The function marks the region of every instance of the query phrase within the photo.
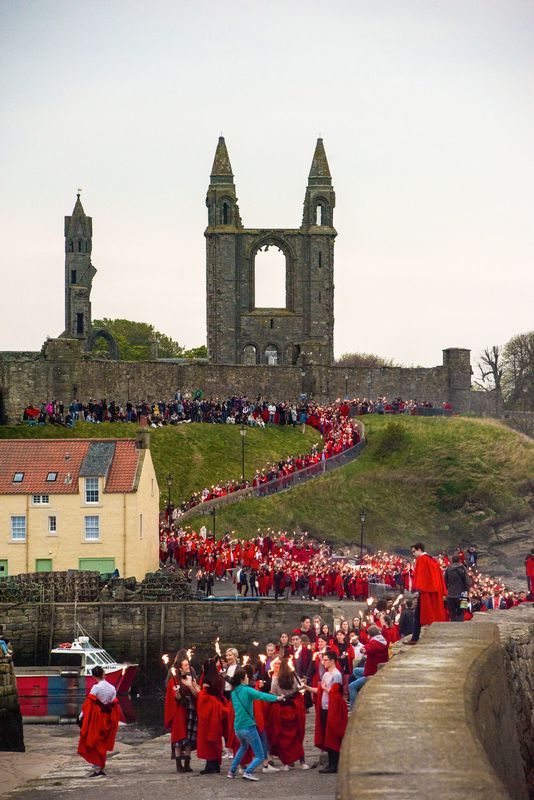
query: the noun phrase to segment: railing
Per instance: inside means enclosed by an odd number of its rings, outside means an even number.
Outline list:
[[[197,504],[180,515],[175,522],[179,523],[195,515],[213,514],[215,510],[235,503],[250,497],[266,497],[292,488],[347,464],[359,457],[365,446],[364,429],[363,424],[358,420],[362,436],[362,440],[352,447],[340,453],[329,458],[290,474],[255,487],[250,487]]]

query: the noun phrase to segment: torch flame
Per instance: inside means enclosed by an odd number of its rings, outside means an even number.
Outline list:
[[[217,638],[214,645],[216,654],[220,657],[221,657],[221,650],[219,642],[219,637],[217,637]]]
[[[250,658],[248,655],[244,655],[242,659],[242,665],[245,666],[247,665],[250,660]]]
[[[186,650],[186,655],[188,660],[191,660],[193,650],[191,648]]]
[[[373,605],[374,601],[374,598],[372,597],[368,597],[366,602],[369,608]]]
[[[176,676],[176,669],[173,667],[172,666],[170,670],[173,676]]]
[[[265,664],[267,659],[267,656],[264,654],[260,654],[259,656],[259,660],[260,660],[262,664]]]
[[[161,659],[164,665],[167,665],[169,662],[169,658],[168,654],[164,654]]]
[[[253,641],[253,645],[257,647],[258,645],[259,647],[259,642],[257,641]]]

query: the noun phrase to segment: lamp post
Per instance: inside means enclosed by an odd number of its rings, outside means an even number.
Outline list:
[[[211,513],[212,519],[212,526],[213,540],[215,543],[216,539],[216,508],[217,507],[213,506],[210,513]]]
[[[360,512],[360,521],[361,525],[360,532],[360,564],[363,559],[363,552],[364,530],[364,526],[366,518],[366,512],[363,508]]]
[[[168,488],[167,511],[167,517],[168,527],[170,531],[171,525],[171,486],[173,481],[173,477],[169,472],[166,477],[167,484]]]
[[[349,377],[348,373],[345,373],[345,400],[348,400],[348,381]]]
[[[242,471],[242,475],[241,475],[243,482],[245,479],[245,440],[247,431],[246,427],[243,423],[240,428],[241,440],[241,451]]]

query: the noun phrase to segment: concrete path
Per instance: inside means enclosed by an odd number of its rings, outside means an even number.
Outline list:
[[[169,735],[146,741],[127,743],[131,737],[126,727],[120,729],[116,744],[116,753],[108,761],[105,778],[90,779],[85,776],[90,766],[77,755],[78,727],[26,726],[25,733],[27,752],[23,754],[0,754],[0,771],[12,776],[16,771],[18,788],[4,794],[5,786],[0,786],[0,795],[11,800],[60,800],[83,796],[83,800],[125,800],[176,800],[177,795],[192,800],[230,800],[250,797],[273,800],[287,800],[301,795],[314,800],[331,800],[335,797],[336,775],[318,774],[319,751],[313,746],[313,728],[315,716],[313,710],[307,715],[305,746],[306,761],[314,768],[304,771],[297,767],[287,772],[264,774],[257,770],[259,782],[253,784],[240,778],[229,780],[225,775],[231,761],[223,760],[222,769],[224,774],[203,776],[198,773],[204,763],[192,758],[193,774],[177,775],[174,762],[170,758]]]

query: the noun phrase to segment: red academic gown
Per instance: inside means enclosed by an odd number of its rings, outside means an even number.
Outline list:
[[[273,703],[268,705],[265,711],[265,720],[267,736],[272,754],[277,756],[283,764],[290,764],[304,757],[303,743],[305,731],[305,709],[303,697],[299,695],[283,703]]]
[[[224,699],[211,694],[207,686],[204,686],[198,696],[197,701],[198,729],[197,734],[197,754],[200,759],[212,760],[220,762],[222,757],[222,739],[227,725],[228,711]]]
[[[176,701],[175,690],[176,685],[173,679],[168,681],[166,692],[164,710],[164,723],[166,728],[170,728],[171,734],[171,743],[174,744],[187,738],[187,713],[186,708],[180,703]]]
[[[348,713],[347,704],[343,696],[343,690],[341,684],[334,684],[329,693],[329,704],[327,720],[324,731],[321,724],[322,689],[320,684],[318,687],[315,726],[315,735],[314,742],[315,746],[323,750],[331,750],[340,751],[348,720]]]
[[[447,591],[440,566],[437,561],[427,554],[424,553],[416,559],[413,580],[413,585],[419,593],[420,615],[421,625],[427,625],[447,619],[444,606],[443,597],[447,595]]]
[[[103,769],[105,765],[107,752],[113,750],[120,717],[120,708],[117,698],[105,707],[94,696],[89,694],[82,705],[83,716],[78,747],[78,753],[88,762]]]

